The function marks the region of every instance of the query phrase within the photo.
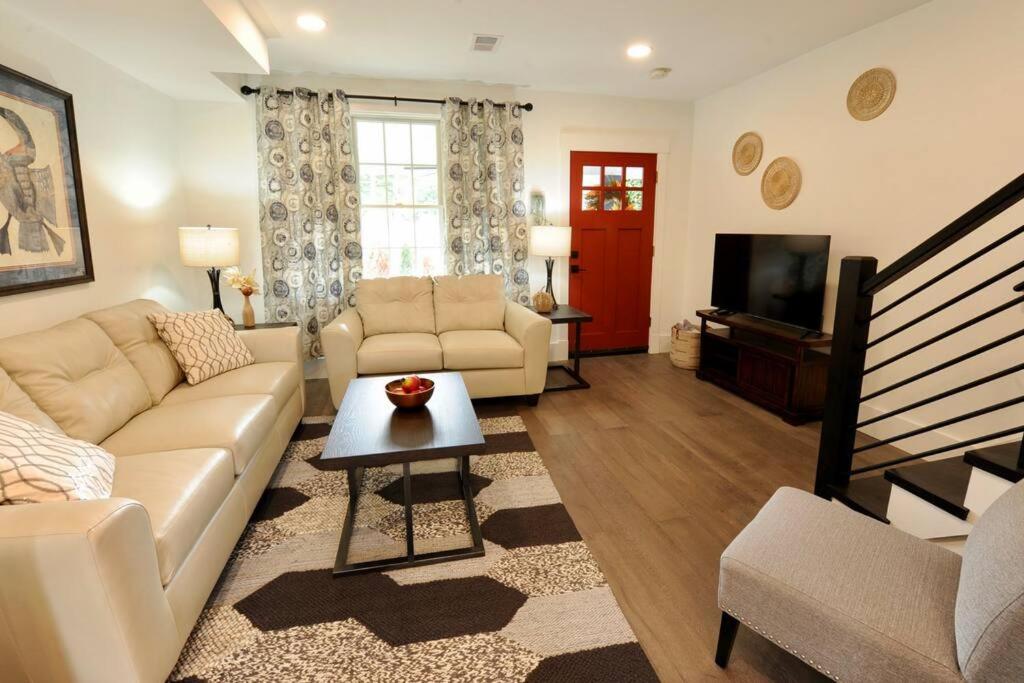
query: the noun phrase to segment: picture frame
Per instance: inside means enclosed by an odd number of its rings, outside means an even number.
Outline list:
[[[72,94],[0,64],[0,297],[16,294],[95,281],[89,240]]]

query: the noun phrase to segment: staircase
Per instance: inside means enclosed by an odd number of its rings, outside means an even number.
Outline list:
[[[825,408],[814,493],[922,538],[932,539],[957,551],[980,515],[1005,491],[1024,477],[1024,392],[1017,383],[1024,365],[1007,345],[1024,337],[1024,282],[1013,284],[1024,267],[1024,261],[1015,261],[1023,249],[1014,240],[1024,233],[1024,226],[1008,231],[979,247],[975,234],[969,254],[952,256],[959,242],[1024,199],[1024,174],[1001,189],[879,273],[872,257],[847,257],[842,260]],[[927,263],[938,273],[878,307],[888,289]],[[911,394],[913,399],[896,409],[875,410],[866,402],[901,395],[896,390]],[[920,410],[942,418],[911,430],[899,427],[900,421]],[[1009,395],[979,406],[974,389],[1010,386]],[[923,353],[933,354],[952,338],[956,351],[938,361],[924,361]],[[951,326],[935,331],[939,317],[966,308]],[[966,438],[950,439],[945,429],[968,430],[977,425],[982,431]],[[878,320],[902,309],[907,321]],[[969,285],[950,297],[945,293],[963,280]],[[881,383],[865,394],[865,376]],[[981,276],[968,276],[968,265],[986,270]],[[865,434],[881,430],[893,434],[873,439]],[[1001,258],[1011,260],[1009,267],[990,266]],[[993,336],[992,324],[1010,320]],[[911,453],[908,443],[929,444]],[[997,305],[979,305],[980,294]],[[897,342],[903,346],[897,353],[891,350]],[[871,357],[888,349],[887,357]],[[950,386],[934,389],[940,381]],[[911,367],[901,375],[899,367]]]

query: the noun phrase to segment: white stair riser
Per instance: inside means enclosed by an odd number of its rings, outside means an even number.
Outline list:
[[[1011,482],[976,467],[972,471],[968,486],[964,505],[970,512],[967,520],[972,523],[976,523],[978,517],[1000,496],[1013,486]]]
[[[944,538],[967,535],[973,526],[971,522],[960,519],[952,515],[898,486],[893,485],[891,491],[886,515],[892,526],[924,539]]]

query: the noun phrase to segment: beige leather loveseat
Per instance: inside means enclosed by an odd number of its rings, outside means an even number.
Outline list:
[[[460,277],[403,277],[361,280],[356,293],[357,308],[349,308],[323,329],[321,335],[333,403],[338,408],[350,380],[359,375],[396,374],[448,370],[460,371],[472,398],[526,395],[534,404],[545,385],[551,329],[550,321],[524,307],[505,299],[502,275],[471,275]]]
[[[0,339],[0,410],[102,446],[117,457],[111,499],[0,506],[0,681],[165,681],[303,413],[304,389],[298,327],[240,332],[257,362],[191,386],[183,383],[183,373],[145,315],[166,310],[152,301],[139,300],[67,321],[47,330]]]

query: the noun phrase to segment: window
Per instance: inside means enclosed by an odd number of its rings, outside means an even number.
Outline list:
[[[364,277],[371,278],[405,275],[432,275],[445,273],[438,165],[439,123],[432,119],[356,118],[356,154],[360,183],[361,205],[361,232]]]

